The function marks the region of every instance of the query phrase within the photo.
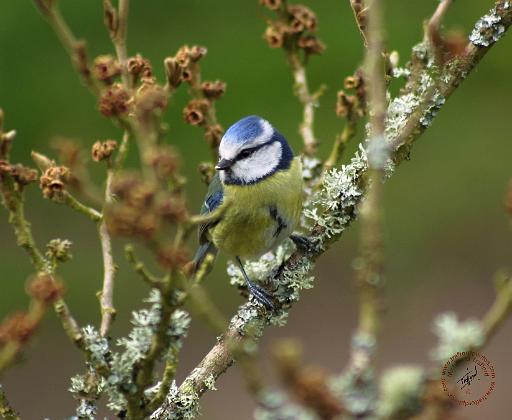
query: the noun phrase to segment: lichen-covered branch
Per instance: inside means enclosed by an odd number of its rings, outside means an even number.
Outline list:
[[[8,400],[3,387],[0,383],[0,416],[6,420],[19,420],[20,418],[17,412],[13,409]]]
[[[422,43],[413,48],[412,64],[413,72],[405,88],[389,105],[386,112],[385,134],[388,142],[394,147],[391,151],[394,164],[386,166],[386,175],[390,176],[397,165],[409,156],[411,147],[429,125],[446,100],[463,81],[494,44],[506,32],[512,21],[512,9],[508,1],[498,1],[491,11],[477,22],[463,55],[454,57],[441,68],[437,68],[428,46]],[[283,324],[291,304],[298,298],[299,289],[310,287],[308,274],[312,268],[314,262],[329,246],[340,237],[357,216],[357,207],[366,192],[366,186],[363,181],[368,169],[367,152],[361,149],[342,170],[334,169],[326,174],[323,189],[316,200],[325,210],[315,209],[308,211],[308,216],[316,222],[310,233],[318,247],[308,250],[296,250],[292,255],[283,257],[284,263],[278,275],[269,275],[264,282],[274,289],[274,294],[281,304],[280,309],[272,314],[267,313],[255,303],[249,302],[241,306],[233,318],[224,336],[237,340],[243,339],[244,331],[249,328],[261,335],[264,327],[271,323]],[[233,356],[223,341],[219,341],[185,380],[179,389],[172,389],[162,407],[153,414],[154,419],[181,418],[197,407],[198,399],[208,388],[205,384],[211,376],[215,379],[233,364]],[[189,402],[185,407],[179,402],[185,399]],[[414,117],[414,124],[407,123]],[[276,264],[280,264],[281,260],[277,259]],[[420,109],[419,115],[414,113]]]

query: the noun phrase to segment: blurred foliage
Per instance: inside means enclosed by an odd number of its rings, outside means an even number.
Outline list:
[[[439,285],[446,281],[463,281],[467,284],[490,278],[494,270],[504,264],[510,254],[510,235],[502,204],[510,172],[512,144],[507,126],[510,116],[512,41],[506,38],[494,48],[477,70],[449,102],[413,151],[412,162],[403,166],[385,189],[387,272],[393,284],[388,293],[402,293],[429,282]],[[281,51],[269,49],[262,37],[267,16],[256,0],[162,0],[142,1],[132,1],[128,40],[129,55],[140,53],[152,61],[158,77],[163,78],[163,58],[174,54],[182,44],[198,44],[208,46],[208,54],[201,65],[205,79],[220,79],[227,82],[227,94],[217,103],[218,120],[225,127],[246,114],[259,114],[268,119],[286,135],[297,152],[301,147],[297,129],[302,109],[292,93],[292,78]],[[6,128],[18,130],[12,161],[28,162],[32,148],[50,155],[49,141],[57,135],[81,139],[87,151],[97,139],[120,138],[122,132],[98,113],[95,99],[81,84],[54,34],[39,15],[30,1],[4,0],[0,3],[0,103],[6,114]],[[322,157],[327,155],[332,141],[343,125],[334,113],[336,91],[362,60],[363,47],[347,1],[327,0],[317,2],[303,1],[315,10],[319,19],[319,35],[328,46],[324,55],[312,58],[308,67],[311,89],[326,83],[328,90],[321,99],[316,124]],[[62,274],[67,284],[69,302],[81,322],[95,320],[100,316],[95,294],[101,282],[100,246],[90,222],[63,207],[42,199],[37,188],[31,188],[27,213],[33,222],[36,238],[42,243],[56,236],[72,239],[74,260],[63,267]],[[198,208],[205,190],[197,175],[196,164],[210,156],[200,129],[183,124],[181,111],[188,99],[183,86],[172,99],[166,118],[170,128],[168,140],[179,147],[188,181],[189,200]],[[386,1],[387,48],[399,50],[402,65],[407,61],[410,48],[422,38],[422,23],[434,10],[438,0]],[[0,216],[0,260],[2,287],[0,298],[0,316],[26,305],[24,282],[32,270],[24,254],[14,245],[14,237],[2,210]],[[62,10],[78,36],[87,39],[90,57],[112,51],[108,35],[103,26],[101,2],[61,0]],[[491,6],[492,1],[455,2],[444,26],[468,32],[477,18]],[[122,320],[145,287],[124,267],[119,274],[115,299]],[[207,283],[217,301],[227,295],[226,313],[233,309],[239,298],[227,283],[221,258]],[[344,271],[348,271],[354,235],[350,234],[336,250],[343,250]],[[323,277],[338,263],[327,256]],[[99,182],[103,176],[100,165],[93,165],[95,178]],[[347,159],[356,146],[355,141],[346,153]],[[137,157],[132,152],[129,157],[133,163]]]

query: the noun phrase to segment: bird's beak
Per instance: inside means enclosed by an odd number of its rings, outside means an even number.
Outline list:
[[[215,168],[217,170],[225,170],[232,166],[232,165],[234,162],[234,160],[228,159],[221,159],[217,164]]]

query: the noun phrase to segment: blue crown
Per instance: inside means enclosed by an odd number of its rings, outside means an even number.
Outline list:
[[[243,118],[238,121],[228,128],[224,135],[223,140],[234,143],[243,144],[257,137],[263,133],[262,122],[266,121],[262,118],[256,115],[252,115]]]

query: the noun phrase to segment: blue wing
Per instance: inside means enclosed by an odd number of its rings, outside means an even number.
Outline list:
[[[217,250],[213,243],[210,240],[208,236],[208,229],[218,222],[213,221],[206,224],[200,225],[198,233],[199,239],[199,246],[194,258],[195,267],[195,271],[199,268],[207,255],[210,254],[216,255]],[[224,196],[223,185],[217,173],[210,183],[206,197],[201,209],[200,213],[204,215],[212,212],[222,204]]]

